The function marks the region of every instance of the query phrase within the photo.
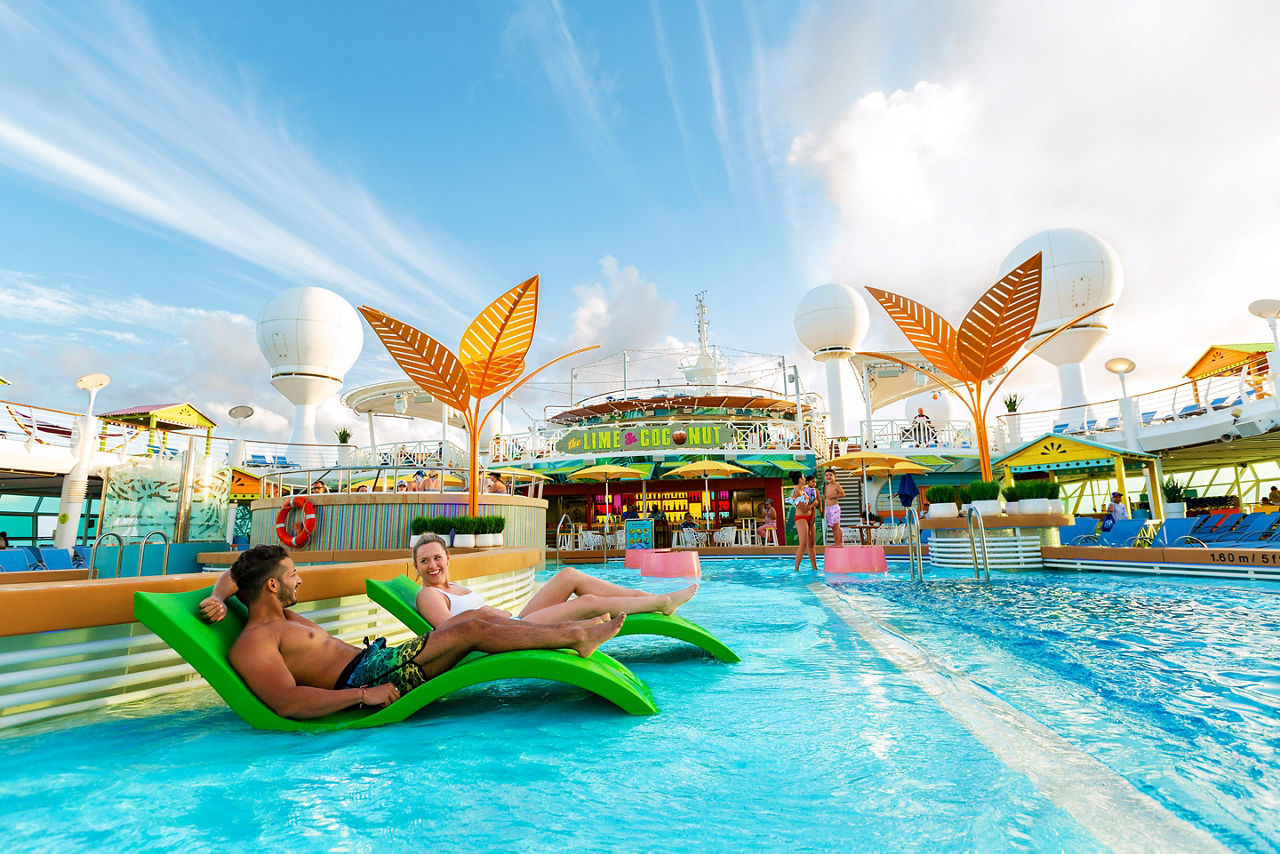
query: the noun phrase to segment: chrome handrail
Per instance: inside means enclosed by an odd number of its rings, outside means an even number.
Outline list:
[[[924,566],[921,535],[920,520],[917,512],[914,507],[907,507],[906,512],[907,540],[907,550],[911,576],[912,580],[924,581]]]
[[[974,564],[974,574],[976,579],[982,580],[985,573],[985,580],[990,581],[989,564],[989,556],[982,514],[976,507],[970,506],[969,511],[966,515],[971,553]],[[980,540],[981,547],[981,565],[979,561],[978,544]],[[977,536],[975,539],[975,527],[977,532]]]
[[[95,580],[99,577],[96,565],[96,551],[99,544],[105,539],[109,537],[114,537],[118,543],[117,561],[115,571],[116,576],[119,578],[124,546],[124,541],[120,534],[113,531],[109,531],[101,534],[96,538],[91,548],[89,559],[89,578]]]
[[[558,523],[555,530],[556,546],[556,552],[557,564],[561,564],[561,551],[560,542],[561,528],[567,520],[572,525],[569,515],[564,513]]]
[[[163,532],[159,530],[155,530],[148,532],[139,545],[139,554],[137,570],[138,577],[142,577],[142,572],[145,550],[145,548],[153,536],[159,535],[164,543],[164,549],[162,557],[162,575],[167,575],[169,550],[170,542],[169,537]]]

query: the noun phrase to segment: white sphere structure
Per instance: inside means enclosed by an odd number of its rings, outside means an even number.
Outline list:
[[[865,337],[869,326],[869,313],[865,302],[857,292],[845,285],[828,283],[812,288],[802,296],[795,309],[794,326],[797,337],[819,362],[824,362],[827,370],[829,417],[829,435],[838,438],[848,437],[849,433],[845,404],[845,391],[849,370],[848,361]]]
[[[1107,243],[1093,234],[1075,229],[1061,228],[1041,232],[1023,241],[1006,258],[999,271],[1000,278],[1038,252],[1042,253],[1042,293],[1036,325],[1027,344],[1028,348],[1035,346],[1058,327],[1091,310],[1117,301],[1123,288],[1123,272],[1117,255]],[[1107,310],[1082,320],[1043,345],[1035,354],[1059,368],[1061,418],[1078,427],[1089,419],[1082,363],[1098,346],[1109,332],[1106,322]]]
[[[360,317],[347,301],[332,291],[318,287],[297,287],[280,292],[269,301],[260,314],[257,329],[259,345],[271,368],[272,383],[296,408],[290,444],[315,444],[315,412],[317,405],[341,389],[345,372],[353,365],[362,348],[363,334]]]

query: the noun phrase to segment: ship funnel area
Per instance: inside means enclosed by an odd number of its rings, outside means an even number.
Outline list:
[[[1025,346],[1034,347],[1059,326],[1091,310],[1117,301],[1123,289],[1123,272],[1116,252],[1098,236],[1077,229],[1059,228],[1038,233],[1019,244],[1004,261],[999,271],[1000,278],[1037,253],[1042,253],[1042,291],[1036,325]],[[1058,368],[1061,395],[1058,421],[1074,428],[1082,427],[1094,419],[1087,406],[1088,396],[1083,371],[1083,361],[1095,351],[1109,333],[1106,321],[1107,311],[1089,317],[1061,333],[1036,351],[1036,355]]]
[[[260,314],[257,330],[259,346],[271,368],[271,380],[274,387],[296,407],[290,444],[316,444],[315,413],[318,405],[339,391],[346,373],[359,355],[364,340],[360,317],[347,301],[332,291],[317,287],[300,287],[282,291],[269,301]]]
[[[866,303],[856,291],[842,284],[828,283],[813,288],[803,295],[795,309],[794,328],[798,339],[826,369],[828,396],[828,437],[846,439],[851,434],[845,401],[851,378],[849,360],[864,339],[869,327],[869,314]]]
[[[714,354],[708,343],[708,332],[709,326],[704,298],[706,291],[696,293],[697,328],[699,343],[698,353],[690,360],[685,360],[681,365],[681,370],[687,383],[691,385],[712,389],[724,384],[727,366],[724,361]]]

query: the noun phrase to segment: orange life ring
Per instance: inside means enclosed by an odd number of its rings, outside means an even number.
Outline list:
[[[296,495],[285,501],[276,518],[276,531],[278,539],[286,546],[297,548],[305,546],[316,527],[316,512],[314,506],[305,495]],[[291,533],[288,527],[288,517],[294,508],[300,509],[303,514],[303,521],[295,525]]]

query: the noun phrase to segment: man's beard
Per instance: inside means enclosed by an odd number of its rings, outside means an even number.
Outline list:
[[[289,588],[282,585],[277,595],[278,600],[283,608],[287,608],[297,603],[296,588]]]

